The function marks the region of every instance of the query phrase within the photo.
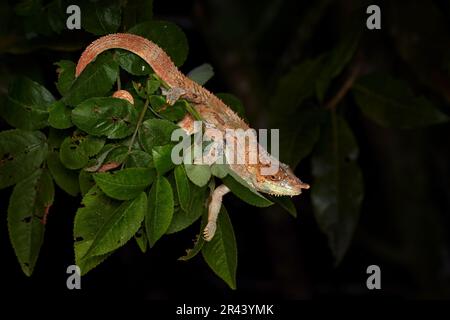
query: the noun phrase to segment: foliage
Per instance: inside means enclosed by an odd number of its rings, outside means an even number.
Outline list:
[[[24,76],[15,78],[10,84],[6,101],[0,105],[1,116],[13,129],[0,133],[0,188],[14,186],[8,211],[8,224],[11,241],[24,273],[31,276],[44,238],[45,223],[54,199],[54,183],[71,196],[82,195],[81,206],[75,214],[74,239],[75,261],[85,275],[133,237],[144,252],[158,243],[165,235],[182,231],[205,216],[210,186],[216,180],[222,179],[238,197],[256,206],[270,206],[272,202],[249,188],[244,181],[238,182],[218,165],[174,165],[170,157],[173,145],[170,133],[179,127],[175,124],[193,109],[187,101],[179,100],[172,108],[167,108],[158,77],[142,59],[132,53],[119,49],[102,54],[75,79],[75,61],[63,60],[55,63],[58,75],[56,86],[59,96],[55,96],[44,86]],[[116,31],[123,24],[129,32],[146,37],[161,46],[179,67],[187,57],[188,47],[186,37],[181,29],[171,22],[153,20],[151,14],[143,17],[141,9],[152,9],[151,1],[135,2],[124,8],[116,1],[85,1],[81,4],[85,31],[98,36]],[[223,207],[214,241],[203,246],[203,239],[199,239],[189,258],[201,250],[208,265],[232,288],[236,288],[237,249],[231,221]],[[211,65],[204,64],[187,74],[195,81],[203,85],[214,75]],[[111,97],[114,84],[118,81],[133,94],[134,103]],[[218,95],[244,117],[243,104],[232,94]],[[36,8],[29,8],[24,1],[16,7],[20,14],[30,15],[42,9],[36,1]],[[52,12],[53,16],[49,23],[57,27],[53,32],[61,31],[56,21],[58,11]],[[61,1],[53,1],[54,10],[62,6]]]
[[[362,171],[359,165],[359,147],[350,122],[359,109],[364,117],[383,127],[403,129],[414,129],[442,123],[448,123],[449,117],[441,106],[439,98],[432,100],[413,91],[410,84],[389,74],[363,70],[366,66],[363,39],[371,37],[364,28],[364,21],[360,21],[360,26],[356,27],[352,24],[344,27],[344,36],[335,43],[333,48],[315,57],[302,59],[296,64],[289,66],[289,71],[279,79],[271,99],[270,106],[271,126],[280,128],[280,158],[295,168],[300,162],[311,165],[313,182],[311,186],[311,198],[314,215],[319,227],[328,239],[329,246],[334,256],[336,265],[340,263],[348,250],[358,223],[365,190]],[[353,20],[359,21],[357,14],[353,14]],[[284,112],[278,112],[281,105]]]
[[[12,129],[0,132],[0,188],[12,187],[7,218],[11,242],[24,273],[30,277],[36,264],[44,236],[46,220],[54,200],[54,184],[73,197],[81,195],[81,205],[75,214],[73,235],[75,261],[84,275],[98,265],[116,250],[134,238],[143,252],[154,247],[168,235],[184,230],[197,222],[201,232],[206,223],[206,208],[211,187],[221,182],[228,186],[233,194],[250,205],[264,208],[277,203],[294,217],[298,214],[291,199],[266,196],[251,189],[237,176],[221,165],[174,165],[169,159],[173,144],[170,137],[177,124],[192,108],[187,101],[181,100],[167,109],[159,79],[142,59],[131,53],[121,50],[115,50],[101,55],[75,79],[75,61],[63,60],[56,62],[58,76],[54,90],[24,76],[11,79],[7,96],[0,101],[0,115]],[[352,32],[330,50],[317,56],[302,59],[278,80],[268,102],[273,127],[281,129],[281,159],[295,168],[301,161],[311,163],[313,181],[311,191],[311,198],[317,223],[326,236],[337,263],[341,261],[350,245],[358,221],[365,188],[358,160],[358,142],[353,133],[349,109],[359,109],[365,117],[382,126],[398,128],[415,128],[446,122],[450,119],[432,100],[416,93],[407,82],[389,75],[352,73],[358,63],[357,53],[364,34]],[[188,55],[187,39],[182,30],[172,22],[154,20],[152,1],[129,1],[125,7],[122,1],[85,1],[82,5],[84,32],[98,36],[119,31],[134,33],[153,40],[167,52],[177,66],[182,66]],[[199,236],[193,247],[179,260],[188,260],[201,253],[209,267],[232,288],[236,288],[237,246],[230,216],[223,205],[219,216],[217,233],[211,242],[206,242]],[[66,0],[55,0],[43,7],[39,1],[22,1],[14,7],[16,15],[29,18],[23,32],[35,32],[41,35],[54,35],[63,32]],[[188,73],[190,78],[203,85],[214,75],[213,68],[206,63]],[[234,95],[224,93],[216,95],[246,120],[245,107]],[[116,82],[130,91],[135,103],[111,97]],[[33,50],[21,37],[10,51]],[[336,89],[334,85],[344,83],[350,73],[350,86]],[[53,47],[54,43],[33,45]],[[338,102],[332,99],[342,93]],[[45,19],[34,19],[41,14]]]

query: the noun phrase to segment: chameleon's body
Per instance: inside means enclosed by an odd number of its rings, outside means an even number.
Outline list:
[[[132,52],[140,57],[150,65],[154,71],[167,85],[170,89],[166,94],[168,103],[172,104],[181,97],[192,103],[206,124],[224,133],[226,129],[241,129],[246,130],[250,127],[235,113],[216,96],[184,75],[178,70],[169,57],[161,48],[151,41],[139,36],[130,34],[111,34],[98,39],[88,46],[81,56],[76,67],[75,75],[79,76],[86,66],[96,58],[103,51],[116,48],[124,49]],[[254,164],[229,164],[230,168],[239,176],[255,189],[259,191],[276,195],[297,195],[301,193],[301,189],[308,189],[309,185],[302,182],[294,175],[287,165],[280,164],[277,174],[265,175],[261,173],[263,167],[267,167],[269,163],[279,161],[262,149],[258,151],[248,150],[245,144],[245,153],[259,152],[264,160]],[[220,209],[222,198],[230,189],[223,185],[217,188],[213,194],[209,205],[208,224],[204,231],[205,240],[211,240],[215,233],[217,216]],[[194,121],[188,114],[179,124],[188,132],[192,132],[190,127]]]

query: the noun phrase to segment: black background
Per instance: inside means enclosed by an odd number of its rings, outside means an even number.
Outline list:
[[[133,241],[120,249],[99,266],[82,278],[82,290],[69,291],[66,287],[66,268],[74,262],[72,231],[74,214],[79,205],[80,198],[72,198],[57,190],[48,221],[44,244],[33,275],[30,279],[22,273],[9,241],[6,223],[6,211],[11,187],[0,192],[0,250],[1,290],[11,296],[36,298],[81,297],[199,300],[220,300],[261,299],[270,300],[345,297],[410,298],[447,298],[449,294],[450,261],[448,228],[449,224],[450,150],[449,146],[450,126],[446,124],[408,131],[382,128],[362,116],[357,108],[350,108],[346,114],[360,146],[360,164],[365,180],[365,198],[362,206],[360,222],[349,250],[341,264],[335,267],[325,236],[320,232],[314,218],[308,193],[294,199],[300,215],[296,220],[277,207],[260,209],[249,206],[230,195],[224,200],[235,229],[238,247],[237,291],[232,291],[210,270],[200,255],[188,262],[176,261],[190,245],[199,228],[197,224],[178,234],[167,236],[144,256]],[[189,58],[181,70],[185,72],[206,61],[214,65],[216,74],[207,87],[213,92],[226,91],[240,96],[246,106],[253,127],[265,127],[268,116],[262,100],[241,84],[250,83],[250,88],[264,82],[272,83],[298,60],[296,55],[278,70],[274,67],[282,55],[296,47],[289,47],[300,19],[312,7],[309,1],[284,1],[271,28],[266,29],[263,41],[247,48],[246,31],[257,28],[262,9],[271,1],[154,1],[155,17],[178,23],[187,35],[190,49]],[[312,56],[331,48],[347,17],[347,11],[359,8],[361,1],[335,1],[328,9],[307,45],[305,56]],[[417,78],[397,54],[395,39],[389,35],[389,20],[382,19],[382,29],[364,34],[366,55],[374,55],[372,69],[380,66],[378,59],[384,58],[391,71],[415,82]],[[46,86],[55,93],[54,82],[56,78],[54,62],[64,58],[76,60],[81,52],[61,53],[43,49],[22,55],[1,54],[2,63],[10,70],[27,73],[29,68],[44,70],[42,74]],[[372,264],[380,265],[382,275],[382,291],[369,291],[366,287],[366,268]],[[447,1],[429,1],[442,13],[447,23],[442,31],[448,37],[450,26],[450,9]],[[311,181],[310,167],[305,159],[295,171],[304,181]],[[423,18],[414,20],[417,26],[433,23],[416,11],[411,11]],[[389,6],[380,0],[383,16]],[[83,35],[86,45],[95,38]],[[243,55],[241,49],[244,45],[247,49]]]

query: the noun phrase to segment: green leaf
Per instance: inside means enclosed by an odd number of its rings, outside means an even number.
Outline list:
[[[241,118],[245,120],[246,119],[245,110],[244,106],[242,102],[239,98],[232,94],[226,93],[219,93],[215,95],[220,99],[229,107],[238,114]]]
[[[186,107],[187,102],[184,100],[177,100],[173,106],[169,105],[166,101],[165,97],[158,95],[151,95],[149,98],[150,104],[153,110],[158,113],[163,118],[170,121],[177,122],[183,119],[187,112],[187,105]]]
[[[269,196],[268,198],[273,202],[277,204],[278,204],[290,214],[295,218],[297,217],[297,210],[295,206],[290,197],[286,196],[280,196],[282,197],[276,196]]]
[[[194,244],[193,248],[189,249],[186,250],[186,254],[178,259],[178,260],[183,261],[187,261],[191,259],[197,255],[200,252],[204,245],[206,241],[204,239],[201,235],[207,223],[207,214],[204,214],[200,225],[200,231]]]
[[[252,188],[241,178],[234,173],[231,170],[229,175],[222,179],[223,183],[230,189],[232,193],[242,200],[254,206],[261,207],[267,207],[273,204],[273,202],[269,200],[258,192]]]
[[[40,167],[47,155],[47,151],[48,147],[45,135],[38,131],[32,132],[17,129],[0,132],[0,189],[10,186],[18,182],[27,177],[34,172]]]
[[[107,52],[98,56],[95,61],[89,64],[86,68],[74,82],[63,98],[63,102],[68,105],[75,106],[89,98],[103,96],[111,89],[117,78],[119,73],[119,67],[116,61],[114,61],[112,54]]]
[[[163,109],[170,107],[166,101],[165,97],[164,97],[160,95],[153,95],[149,96],[149,102],[151,106],[156,112],[160,112]]]
[[[126,137],[132,134],[137,124],[138,114],[137,110],[126,100],[110,97],[103,97],[99,98],[92,98],[85,101],[78,105],[72,112],[72,119],[75,125],[82,130],[90,134],[98,136],[105,136],[111,139],[118,139]]]
[[[78,178],[80,189],[82,196],[85,196],[89,191],[95,184],[94,178],[93,178],[92,174],[83,170],[80,170]]]
[[[174,130],[179,128],[178,126],[169,121],[161,119],[148,119],[142,123],[141,127],[139,130],[139,141],[145,151],[151,154],[153,146],[160,146],[168,144],[171,142],[171,135]]]
[[[363,183],[361,171],[357,163],[358,151],[356,140],[344,119],[334,114],[332,120],[324,129],[312,159],[312,171],[314,178],[311,195],[315,216],[321,230],[327,235],[330,247],[336,259],[336,263],[340,262],[348,248],[359,219],[360,208],[363,197]]]
[[[127,30],[139,23],[147,21],[151,21],[153,16],[153,0],[128,0],[126,6],[124,7],[123,18],[123,26],[125,30]]]
[[[94,156],[99,153],[102,149],[105,143],[105,140],[100,138],[94,137],[88,135],[81,140],[80,145],[88,156],[90,157]]]
[[[202,253],[205,260],[211,269],[233,289],[236,289],[237,250],[236,241],[232,225],[226,209],[222,205],[217,222],[217,229],[215,235],[210,242],[205,242],[202,249]]]
[[[188,177],[194,184],[200,187],[202,187],[206,185],[210,179],[211,177],[211,169],[209,165],[191,164],[184,164],[185,170]]]
[[[181,29],[176,25],[167,21],[150,21],[139,24],[128,30],[128,32],[134,34],[142,36],[154,42],[164,50],[169,55],[176,66],[181,66],[187,58],[188,46],[187,38]],[[130,56],[131,57],[138,58],[136,55]]]
[[[155,177],[155,170],[148,168],[129,168],[111,173],[100,173],[94,174],[94,180],[103,192],[110,197],[119,200],[128,200],[137,197],[146,188],[151,185]]]
[[[325,56],[325,60],[320,71],[320,74],[316,84],[316,90],[319,101],[323,101],[327,90],[332,80],[342,72],[344,68],[352,58],[358,45],[362,29],[358,28],[353,31],[348,32],[342,42],[329,53]]]
[[[84,275],[108,257],[108,254],[101,256],[88,257],[84,258],[91,245],[102,226],[105,225],[115,212],[120,205],[120,202],[112,199],[103,194],[99,188],[94,185],[83,198],[81,207],[77,210],[74,223],[74,238],[75,262],[80,267],[82,276]]]
[[[62,163],[66,168],[71,169],[79,169],[84,167],[88,162],[90,156],[94,156],[96,154],[101,150],[104,145],[105,141],[102,139],[91,136],[84,136],[75,134],[70,137],[65,138],[63,142],[60,147],[60,159]]]
[[[66,107],[62,101],[56,101],[50,106],[48,122],[49,122],[50,126],[57,129],[65,129],[69,128],[73,126],[71,119],[71,111],[67,106]]]
[[[36,82],[24,77],[18,77],[10,84],[7,99],[5,104],[0,104],[0,115],[12,126],[20,129],[29,130],[33,130],[40,129],[48,125],[47,121],[49,113],[49,107],[55,100],[52,94],[47,89]]]
[[[76,65],[74,62],[67,60],[62,60],[54,64],[58,66],[57,72],[58,74],[58,80],[56,84],[56,86],[59,92],[63,96],[67,94],[70,88],[75,80],[75,75]]]
[[[327,112],[322,108],[315,106],[309,106],[303,105],[290,114],[281,114],[275,115],[272,123],[274,128],[279,128],[280,156],[280,160],[294,168],[306,157],[311,153],[320,136],[320,127]]]
[[[25,32],[27,34],[33,33],[34,34],[40,34],[48,36],[53,32],[47,19],[47,12],[46,8],[42,5],[42,1],[38,0],[26,0],[20,2],[15,8],[16,15],[27,17],[23,19],[22,18],[21,23]]]
[[[146,253],[146,252],[148,248],[148,239],[145,232],[145,228],[141,227],[136,233],[135,236],[134,236],[137,243],[142,252],[142,253]]]
[[[179,203],[181,207],[184,211],[188,211],[190,200],[191,195],[190,194],[190,188],[188,179],[184,168],[182,165],[179,165],[175,167],[174,173],[176,185],[177,192]]]
[[[72,133],[67,130],[58,130],[53,128],[49,128],[48,135],[48,143],[49,151],[59,151],[61,145],[65,138],[71,134]]]
[[[377,74],[373,74],[360,79],[353,87],[353,92],[357,103],[365,115],[380,125],[389,127],[402,128],[413,128],[426,126],[448,121],[448,117],[437,109],[429,100],[422,96],[416,97],[410,88],[403,82],[387,75]]]
[[[130,240],[139,229],[146,213],[147,205],[147,198],[145,193],[141,192],[135,199],[123,202],[100,227],[95,235],[91,245],[83,258],[85,259],[94,256],[101,256],[113,251],[122,246],[129,240]]]
[[[97,172],[100,168],[101,170],[102,165],[109,162],[114,162],[112,161],[106,161],[111,152],[118,149],[122,149],[124,151],[119,154],[123,157],[118,161],[113,161],[115,162],[122,163],[127,154],[128,148],[115,144],[106,144],[99,153],[97,157],[89,162],[89,167],[87,167],[83,170],[90,172]]]
[[[133,150],[130,154],[125,164],[125,167],[137,167],[154,168],[154,165],[152,157],[147,153],[141,150]]]
[[[153,161],[156,169],[159,175],[163,175],[167,172],[174,168],[175,166],[171,159],[171,154],[173,146],[174,145],[168,144],[170,145],[158,146],[153,147],[152,152]]]
[[[315,85],[321,69],[323,61],[323,57],[322,56],[312,60],[307,60],[292,68],[292,70],[281,78],[277,86],[277,88],[270,102],[270,107],[273,112],[278,112],[282,108],[284,113],[288,114],[294,111],[298,107],[300,106],[305,99],[315,94]]]
[[[54,194],[54,189],[52,179],[48,172],[42,169],[39,169],[28,177],[20,182],[14,188],[10,200],[8,210],[8,228],[11,241],[14,249],[23,271],[27,276],[31,276],[36,263],[44,236],[45,227],[44,223],[49,209],[53,202]]]
[[[67,19],[66,12],[66,7],[62,0],[54,0],[48,4],[47,9],[47,19],[50,26],[53,31],[59,34],[66,29],[66,20]]]
[[[149,96],[155,93],[160,87],[161,86],[161,82],[159,78],[154,74],[152,74],[147,80],[145,84],[146,97],[147,96]]]
[[[23,0],[21,1],[15,5],[14,10],[17,15],[22,16],[29,16],[39,12],[41,9],[42,3],[41,5],[41,0]]]
[[[210,64],[206,63],[203,64],[195,68],[188,73],[187,76],[188,77],[192,80],[203,86],[204,84],[214,76],[214,72],[213,68]]]
[[[121,9],[119,1],[101,0],[94,2],[84,0],[80,6],[82,26],[85,30],[96,35],[103,35],[113,33],[117,31],[121,23]]]
[[[152,68],[142,59],[136,55],[125,50],[121,49],[117,49],[115,57],[116,61],[119,63],[120,67],[129,73],[136,76],[142,76],[150,74],[152,72]]]
[[[153,162],[153,159],[151,155],[141,150],[132,150],[127,159],[125,163],[125,167],[128,168],[135,167],[150,168],[154,168],[155,166]]]
[[[167,230],[170,225],[173,216],[174,206],[174,201],[172,189],[168,181],[165,177],[159,176],[149,192],[147,214],[145,220],[146,233],[149,240],[150,247],[153,247],[155,244]]]
[[[202,187],[198,187],[192,184],[189,184],[190,200],[187,209],[183,210],[184,209],[177,210],[175,211],[170,225],[166,233],[171,234],[182,230],[188,227],[201,217],[207,210],[207,200],[209,195],[207,186]]]
[[[184,100],[177,100],[173,106],[169,106],[159,112],[160,116],[167,120],[174,121],[172,122],[177,122],[183,119],[187,113],[187,109],[186,105],[189,104]]]
[[[72,196],[76,196],[80,191],[79,183],[78,178],[78,172],[74,171],[68,169],[61,163],[58,152],[49,152],[47,159],[47,164],[51,174],[57,185],[66,192]]]
[[[300,161],[310,154],[320,135],[320,126],[326,113],[323,109],[309,103],[307,99],[313,96],[315,91],[315,85],[324,67],[324,57],[319,57],[313,60],[307,60],[296,66],[279,81],[277,90],[270,103],[271,109],[271,127],[279,128],[280,142],[280,160],[291,165],[291,167],[296,167]],[[333,62],[328,68],[332,75],[339,66]]]
[[[91,163],[89,167],[83,170],[91,172],[96,172],[101,169],[103,165],[114,164],[124,164],[125,168],[139,167],[146,168],[154,168],[153,160],[151,155],[141,150],[136,149],[132,150],[128,154],[128,147],[119,145],[110,144],[106,145],[97,158]]]
[[[229,172],[229,166],[226,164],[219,164],[215,163],[211,165],[211,171],[212,175],[221,179],[223,179]]]

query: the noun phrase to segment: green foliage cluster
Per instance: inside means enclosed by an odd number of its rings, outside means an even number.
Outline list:
[[[281,78],[271,101],[272,126],[280,128],[280,159],[294,167],[301,161],[307,158],[310,162],[313,180],[311,187],[311,198],[316,221],[328,239],[329,245],[337,264],[342,260],[349,246],[359,219],[361,206],[364,196],[364,184],[362,172],[358,162],[359,149],[357,140],[348,122],[349,108],[359,108],[363,115],[380,126],[401,129],[413,129],[448,122],[450,118],[434,103],[423,96],[414,94],[407,82],[389,75],[374,72],[361,75],[357,52],[362,36],[361,28],[347,31],[346,36],[332,50],[312,59],[307,59],[291,67],[290,71]],[[283,115],[276,111],[281,104],[284,109]],[[341,83],[335,88],[331,88],[332,81]]]
[[[0,106],[0,115],[13,129],[0,132],[0,188],[13,187],[8,209],[8,226],[11,242],[24,273],[29,276],[33,273],[44,237],[47,215],[51,215],[56,185],[71,196],[82,196],[81,205],[75,214],[73,234],[75,262],[85,274],[102,262],[117,249],[133,239],[144,253],[166,235],[181,231],[198,221],[202,221],[200,231],[205,226],[208,200],[217,180],[221,180],[241,199],[253,205],[264,207],[274,203],[251,189],[236,176],[232,177],[224,165],[174,165],[171,160],[171,152],[175,142],[171,142],[171,133],[179,127],[175,124],[193,109],[186,100],[178,100],[174,106],[168,106],[162,92],[164,85],[146,62],[134,54],[119,49],[102,54],[75,79],[75,61],[63,60],[56,63],[58,76],[55,86],[60,96],[56,97],[44,86],[26,77],[18,77],[11,82],[6,100]],[[97,35],[117,32],[122,24],[127,32],[140,35],[154,41],[166,51],[177,66],[181,66],[187,57],[188,47],[186,37],[179,27],[170,22],[153,20],[151,16],[151,1],[135,1],[123,12],[119,2],[86,2],[82,6],[83,29]],[[232,288],[236,288],[237,247],[232,225],[226,209],[222,207],[216,234],[212,241],[206,242],[199,236],[194,245],[181,260],[189,260],[200,252],[211,269]],[[55,1],[43,9],[38,5],[39,1],[23,1],[15,7],[20,14],[29,15],[37,10],[46,10],[51,17],[48,21],[56,33],[61,25],[55,22],[54,9],[61,7],[61,1]],[[212,67],[205,64],[191,71],[188,76],[202,85],[213,76]],[[244,110],[241,102],[230,94],[219,94],[230,106],[243,115]],[[135,103],[112,97],[116,84],[132,94]],[[289,213],[296,215],[295,208],[291,202]],[[145,9],[149,15],[140,15]],[[281,199],[283,203],[291,200]]]

